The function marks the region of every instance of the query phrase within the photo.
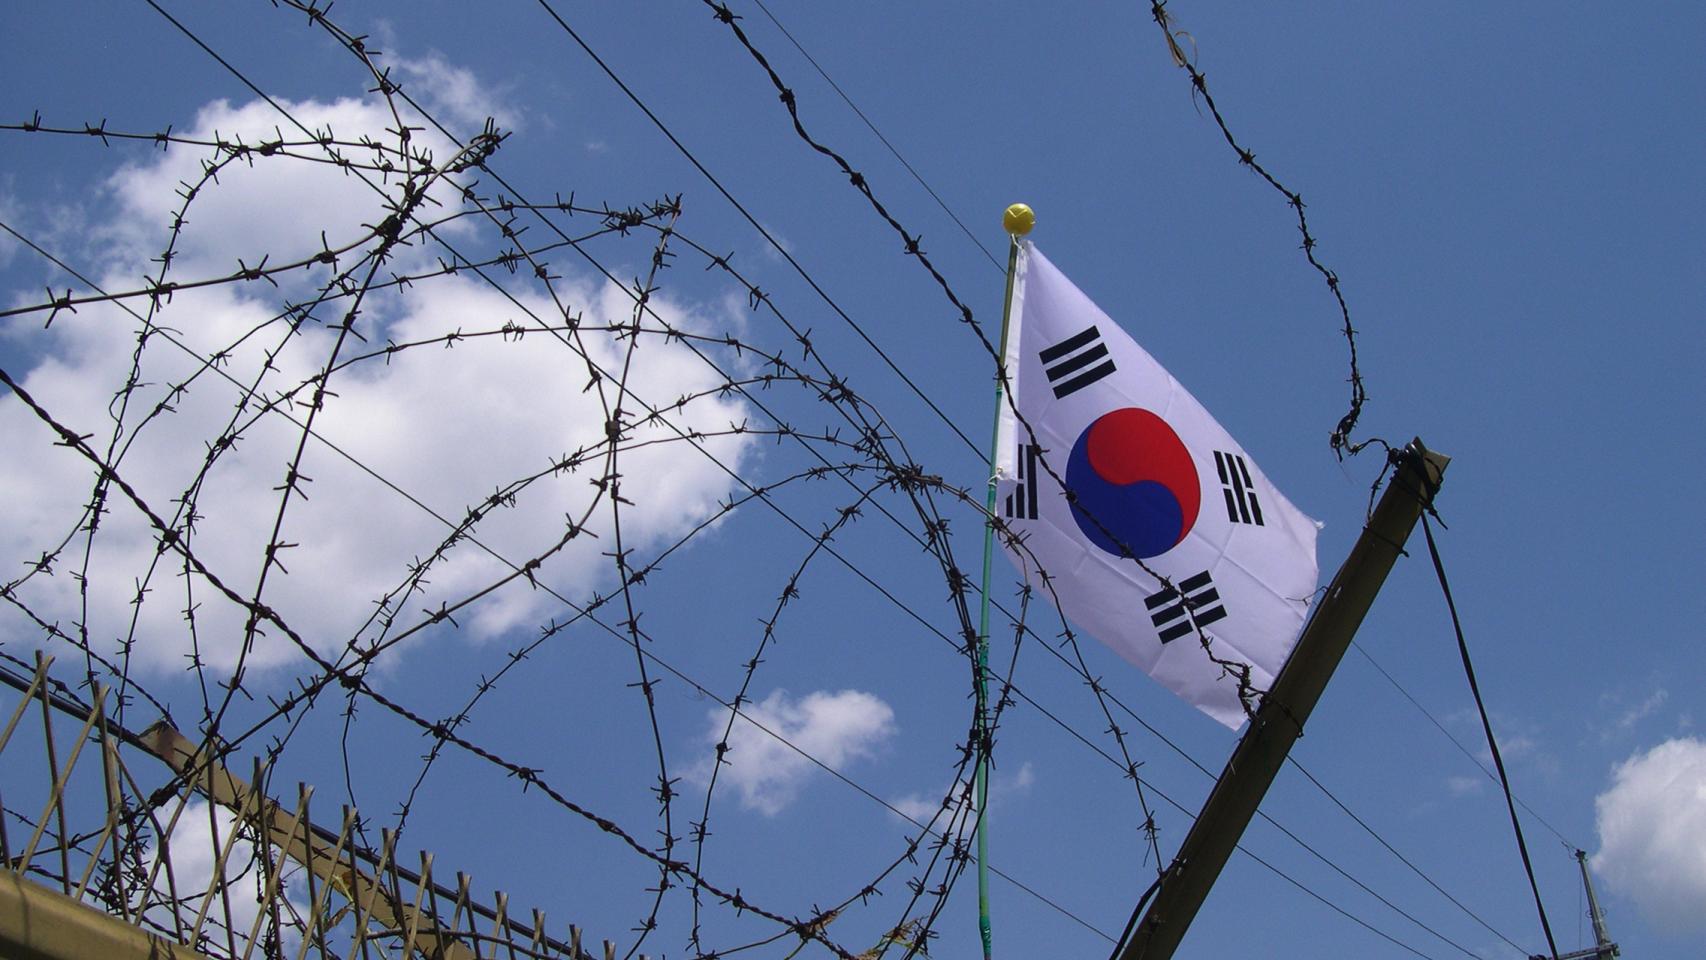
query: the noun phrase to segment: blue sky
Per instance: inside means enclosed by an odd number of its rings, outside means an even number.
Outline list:
[[[1440,544],[1514,783],[1559,950],[1585,943],[1574,847],[1593,853],[1612,934],[1631,958],[1697,953],[1706,885],[1706,745],[1697,729],[1702,520],[1691,491],[1706,462],[1691,430],[1702,404],[1702,13],[1692,5],[1378,5],[1236,8],[1178,2],[1174,27],[1240,142],[1306,203],[1319,257],[1342,280],[1369,395],[1357,436],[1425,442],[1454,457],[1440,501]],[[1324,580],[1358,533],[1379,454],[1338,460],[1326,441],[1350,399],[1338,307],[1304,256],[1285,201],[1238,163],[1142,4],[1073,7],[767,4],[771,12],[970,230],[968,238],[755,2],[739,1],[740,25],[790,88],[809,132],[848,159],[990,332],[1001,312],[1003,255],[1000,210],[1017,200],[1036,208],[1038,247],[1208,406],[1300,510],[1319,520]],[[904,515],[910,500],[883,489],[834,538],[845,565],[812,544],[860,495],[840,480],[788,480],[814,463],[799,444],[727,426],[826,431],[838,414],[798,385],[719,396],[720,377],[764,372],[755,355],[712,345],[720,375],[657,338],[634,351],[633,395],[654,406],[706,389],[675,422],[713,434],[710,458],[678,440],[624,452],[623,548],[652,559],[752,485],[775,489],[692,536],[632,592],[661,683],[649,714],[619,613],[557,633],[493,686],[464,729],[470,739],[533,768],[573,800],[655,845],[659,750],[676,785],[674,832],[699,819],[721,714],[772,618],[774,637],[747,693],[759,718],[893,808],[927,816],[950,784],[969,715],[967,674],[941,569],[878,505]],[[656,308],[672,324],[808,364],[797,331],[931,475],[980,494],[992,396],[990,359],[936,285],[832,162],[800,141],[763,70],[702,3],[567,4],[554,9],[828,296],[820,296],[538,3],[337,5],[333,17],[459,138],[493,115],[509,133],[489,167],[529,200],[626,207],[680,194],[682,208]],[[1284,772],[1263,809],[1339,869],[1258,821],[1245,846],[1311,891],[1426,956],[1512,957],[1545,949],[1496,785],[1431,720],[1477,756],[1485,747],[1419,534],[1382,593],[1294,756],[1483,926],[1393,857],[1295,769]],[[990,861],[1091,928],[998,877],[992,891],[998,953],[1102,956],[1152,873],[1133,791],[1093,748],[1116,750],[1100,708],[1079,678],[1032,640],[1022,648],[996,758]],[[354,458],[449,517],[603,432],[585,361],[539,333],[409,349],[340,369],[322,426]],[[148,4],[67,3],[0,12],[11,46],[0,68],[0,122],[135,132],[297,138],[288,121]],[[803,915],[859,892],[916,834],[892,809],[740,726],[713,799],[703,875],[781,914]],[[454,752],[431,768],[404,836],[490,887],[625,944],[651,908],[657,868],[622,844],[472,757]],[[0,220],[109,289],[136,289],[167,240],[179,180],[197,177],[207,149],[8,130],[0,130]],[[444,529],[349,461],[314,443],[300,471],[315,480],[283,528],[304,558],[266,589],[291,624],[336,652]],[[192,204],[172,271],[179,282],[312,253],[383,218],[374,193],[320,163],[280,156],[230,168]],[[394,126],[362,65],[299,11],[161,1],[162,7],[294,116],[352,138]],[[138,324],[108,305],[0,319],[0,365],[71,425],[108,443]],[[387,651],[370,679],[422,716],[446,717],[567,608],[515,583]],[[1414,956],[1239,854],[1186,939],[1189,954]],[[419,730],[368,703],[350,725],[330,700],[308,713],[281,753],[289,774],[392,820],[422,766]],[[201,549],[242,590],[254,585],[296,427],[262,416],[207,481]],[[72,533],[93,478],[3,395],[4,565],[14,572]],[[576,475],[533,482],[484,529],[513,558],[541,552],[580,509],[590,530],[545,569],[553,588],[578,604],[614,590],[610,506]],[[359,351],[552,315],[550,294],[525,266],[488,287],[462,272],[373,298]],[[20,588],[37,613],[90,624],[91,644],[112,652],[153,543],[134,510],[117,509],[93,550],[87,613],[66,569]],[[236,388],[208,377],[135,434],[126,471],[159,506],[181,492],[230,415]],[[161,322],[210,353],[325,281],[307,270],[174,297]],[[174,580],[163,575],[141,611],[132,671],[189,728],[202,710]],[[1082,655],[1121,703],[1205,767],[1218,771],[1234,737],[1086,638]],[[276,634],[259,648],[231,719],[255,719],[312,666]],[[548,254],[555,293],[583,316],[621,322],[632,301],[565,249]],[[0,288],[8,309],[86,287],[3,233]],[[1123,714],[1145,781],[1194,810],[1211,780]],[[905,869],[829,928],[855,951],[870,945],[903,914]],[[503,575],[500,563],[466,548],[435,570],[422,604],[458,600]],[[656,232],[589,238],[583,249],[624,285],[648,274]],[[976,900],[968,874],[948,898],[931,956],[974,955]],[[323,365],[337,331],[318,322],[282,340],[278,389]],[[230,670],[242,618],[207,599],[208,678]],[[643,950],[686,956],[690,901],[672,890]],[[156,403],[195,363],[154,338],[138,395]],[[456,248],[496,257],[507,242],[489,222],[467,216],[440,229]],[[976,511],[942,497],[956,559],[971,566],[982,543]],[[776,929],[710,908],[707,945],[727,948]],[[761,309],[685,241],[731,259],[790,324]],[[0,611],[4,651],[21,657],[43,639],[16,605]],[[1165,856],[1188,821],[1153,795]],[[445,252],[424,241],[398,252],[398,266],[425,271]],[[1027,620],[1051,641],[1059,619],[1038,600]],[[445,183],[423,217],[462,209]],[[577,237],[599,225],[586,214],[552,221]],[[259,376],[257,338],[233,366]],[[621,364],[625,347],[604,339],[600,364]],[[853,325],[942,411],[935,414]],[[1338,869],[1422,922],[1395,914]]]

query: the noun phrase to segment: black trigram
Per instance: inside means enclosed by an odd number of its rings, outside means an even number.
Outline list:
[[[1261,510],[1245,460],[1239,455],[1215,451],[1214,455],[1229,520],[1235,523],[1264,525]]]
[[[1017,486],[1004,500],[1003,515],[1008,518],[1034,520],[1038,518],[1037,488],[1037,462],[1041,451],[1038,445],[1021,443],[1018,448],[1016,471]]]
[[[1096,326],[1092,325],[1083,331],[1039,352],[1039,356],[1056,398],[1063,398],[1112,374],[1116,369]]]
[[[1196,627],[1205,626],[1228,616],[1208,573],[1204,571],[1178,583],[1178,590],[1167,588],[1146,598],[1145,603],[1151,614],[1152,621],[1158,630],[1161,643],[1165,644],[1188,634]],[[1187,607],[1192,615],[1186,616]]]

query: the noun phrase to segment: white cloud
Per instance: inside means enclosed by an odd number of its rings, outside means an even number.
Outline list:
[[[761,234],[756,240],[763,255],[773,263],[782,263],[786,262],[785,254],[792,255],[796,246],[776,228],[769,224],[763,224],[763,230],[771,240],[766,240]]]
[[[514,92],[506,83],[494,89],[470,70],[452,63],[435,50],[419,58],[400,54],[401,42],[391,19],[380,17],[370,22],[369,28],[376,44],[383,52],[374,61],[381,70],[390,68],[392,80],[400,83],[409,95],[417,101],[424,101],[429,111],[451,126],[459,124],[477,127],[489,116],[497,120],[500,127],[507,130],[519,129],[521,120],[518,107],[513,106],[508,95]]]
[[[356,240],[387,214],[384,204],[401,196],[403,179],[374,172],[346,173],[334,164],[281,157],[258,156],[222,165],[214,181],[204,181],[204,166],[217,155],[210,149],[179,145],[122,166],[105,185],[116,207],[94,234],[116,289],[134,289],[159,269],[150,259],[162,255],[187,184],[198,188],[173,251],[173,271],[179,281],[234,273],[240,260],[252,267],[269,255],[270,263],[293,262]],[[237,105],[218,99],[204,106],[183,135],[194,140],[240,141],[254,148],[273,141],[302,142],[309,137],[265,101]],[[397,122],[381,99],[342,98],[335,100],[278,101],[291,118],[317,133],[328,133],[345,144],[365,137],[395,145],[395,137],[385,132]],[[431,128],[413,133],[410,150],[429,152],[436,164],[446,164],[458,149]],[[426,211],[459,208],[455,189],[439,180]],[[337,151],[352,162],[373,162],[377,155],[363,146],[343,146]],[[297,152],[322,158],[319,150],[306,146]],[[314,278],[305,272],[296,283]],[[423,121],[405,116],[412,126]]]
[[[338,371],[315,427],[320,434],[454,522],[501,485],[548,468],[552,458],[603,441],[606,415],[579,355],[537,330],[524,338],[493,336],[399,352]],[[119,495],[110,500],[90,553],[87,601],[77,583],[83,540],[76,532],[95,477],[87,461],[61,445],[14,396],[0,400],[0,501],[29,507],[0,511],[0,583],[71,538],[53,576],[33,576],[17,593],[37,614],[71,631],[81,621],[95,644],[110,651],[137,617],[135,658],[156,671],[179,670],[193,649],[183,610],[196,604],[201,659],[220,669],[235,663],[244,616],[157,548],[149,523]],[[410,561],[430,555],[449,530],[318,442],[309,442],[302,466],[307,499],[292,501],[282,529],[284,576],[273,573],[263,599],[323,652],[334,654],[361,629],[378,600],[402,581]],[[351,239],[384,218],[387,199],[331,165],[274,157],[229,167],[197,196],[176,246],[172,275],[180,280],[225,275],[243,261],[281,263]],[[153,319],[204,358],[225,351],[224,372],[272,397],[311,378],[330,354],[342,303],[333,299],[293,336],[274,317],[285,303],[329,279],[329,267],[280,277],[281,290],[262,281],[177,292]],[[124,416],[122,475],[157,512],[170,518],[235,409],[242,391],[157,335],[140,356],[140,385]],[[256,583],[300,427],[275,414],[260,417],[200,483],[192,548],[229,586],[246,595]],[[113,435],[114,397],[129,377],[139,321],[113,305],[86,305],[42,330],[39,315],[6,325],[47,357],[22,378],[25,389],[101,451]],[[474,535],[516,563],[545,551],[598,498],[588,531],[537,571],[540,580],[583,597],[612,580],[609,503],[583,471],[546,476],[480,523]],[[107,289],[135,289],[165,245],[181,181],[195,182],[207,152],[175,147],[114,173],[86,212],[100,226],[94,248],[79,254]],[[367,342],[351,342],[342,355],[459,332],[470,334],[559,316],[555,305],[524,282],[510,284],[521,307],[466,273],[367,296],[356,328]],[[686,442],[670,442],[621,454],[624,544],[639,559],[715,513],[733,482],[719,465]],[[724,377],[677,344],[646,338],[634,353],[625,408],[635,421],[646,412],[640,400],[661,404],[720,385]],[[431,572],[429,585],[403,605],[402,625],[499,579],[509,569],[465,541]],[[556,601],[520,580],[455,616],[464,631],[483,639],[545,616]],[[285,103],[302,122],[351,140],[395,124],[375,100]],[[276,137],[281,120],[267,105],[217,102],[202,108],[189,136],[241,135],[250,145]],[[570,275],[554,282],[557,293],[590,326],[628,319],[632,301],[619,287]],[[738,396],[697,399],[668,418],[683,430],[715,431],[747,418]],[[654,295],[650,306],[679,329],[722,333],[724,311]],[[621,369],[627,343],[587,329],[580,338],[588,355],[606,370]],[[755,442],[747,436],[712,438],[700,445],[730,470],[748,464]],[[286,664],[295,656],[285,637],[267,636],[252,654],[250,666]],[[416,245],[387,267],[404,272],[448,255]],[[10,607],[0,608],[0,631],[22,637],[36,632]],[[660,422],[631,430],[633,444],[677,436]],[[435,215],[457,210],[460,195],[446,188]],[[305,394],[284,408],[303,417]],[[451,230],[476,241],[471,223]],[[173,411],[142,423],[162,403]],[[449,153],[420,133],[441,160]]]
[[[725,764],[719,776],[720,782],[736,789],[742,807],[773,817],[792,803],[818,766],[777,738],[782,738],[838,772],[854,761],[873,757],[880,746],[897,732],[893,709],[876,695],[856,690],[816,691],[796,700],[780,689],[763,700],[746,706],[729,733]],[[729,713],[718,707],[708,712],[707,742],[714,746],[721,738]],[[704,783],[711,768],[708,762],[692,772],[693,779]]]
[[[990,809],[995,809],[1008,798],[1022,795],[1028,791],[1035,781],[1034,765],[1028,760],[1023,762],[1015,773],[1008,775],[998,768],[990,779],[989,796]],[[927,792],[908,794],[893,801],[893,805],[902,815],[916,822],[928,824],[943,807],[944,798],[949,791],[943,790],[932,794]],[[963,779],[954,785],[954,796],[949,799],[947,814],[936,822],[937,828],[945,828],[952,822],[962,798],[961,792],[965,786]]]
[[[1662,687],[1654,690],[1638,703],[1628,706],[1608,725],[1600,731],[1600,740],[1608,741],[1631,734],[1638,723],[1653,714],[1668,701],[1668,691]],[[1615,707],[1617,703],[1607,695],[1601,698],[1602,705],[1608,709]]]
[[[1532,771],[1551,775],[1557,771],[1557,759],[1543,747],[1543,731],[1535,722],[1520,717],[1492,712],[1489,717],[1501,756],[1508,768],[1525,766]],[[1470,708],[1451,713],[1446,720],[1450,725],[1462,731],[1469,742],[1475,745],[1474,755],[1483,767],[1490,770],[1495,767],[1492,754],[1485,741],[1485,733],[1478,713]]]
[[[435,51],[419,58],[388,55],[381,60],[381,65],[390,65],[393,79],[402,81],[406,92],[426,107],[428,111],[464,138],[478,131],[488,117],[493,119],[501,130],[514,131],[521,129],[521,115],[497,93],[491,90],[469,69],[452,64]]]
[[[1596,798],[1597,826],[1601,845],[1591,864],[1609,889],[1629,899],[1653,922],[1677,932],[1706,930],[1706,915],[1700,908],[1706,901],[1706,742],[1689,737],[1669,740],[1616,766],[1610,787]]]
[[[1536,752],[1538,745],[1534,738],[1520,733],[1501,733],[1495,729],[1495,738],[1499,747],[1500,754],[1507,764],[1532,755]],[[1490,749],[1483,747],[1477,753],[1484,765],[1493,766],[1493,758]]]
[[[16,226],[18,222],[18,211],[19,205],[11,190],[13,178],[9,175],[0,175],[0,221]],[[0,230],[0,269],[6,268],[21,248],[21,244],[9,233]]]
[[[221,943],[228,921],[241,951],[258,916],[271,903],[266,896],[268,880],[251,839],[252,830],[238,830],[235,815],[223,807],[211,807],[204,799],[185,801],[175,822],[164,812],[159,820],[169,842],[156,846],[169,851],[168,862],[157,866],[160,854],[156,852],[148,863],[156,899],[169,900],[174,893],[178,898],[176,910],[186,926],[193,924],[208,898],[204,932]],[[272,852],[281,872],[278,891],[274,894],[283,909],[280,936],[285,951],[293,952],[300,943],[300,931],[290,925],[291,916],[308,917],[309,907],[295,895],[301,892],[299,867]],[[160,905],[146,911],[150,920],[170,929],[172,907]],[[227,851],[222,884],[213,884],[220,851]],[[261,924],[257,944],[265,943],[265,922]]]
[[[1446,785],[1449,792],[1454,796],[1464,796],[1479,793],[1484,787],[1487,781],[1483,777],[1465,776],[1452,776],[1447,778]]]
[[[942,807],[943,793],[932,796],[926,793],[912,793],[894,800],[892,804],[903,816],[912,821],[925,824],[929,823]]]

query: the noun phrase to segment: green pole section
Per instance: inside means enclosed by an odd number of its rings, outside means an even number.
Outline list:
[[[998,375],[986,500],[988,516],[984,540],[979,623],[976,654],[976,717],[975,724],[977,760],[974,772],[974,799],[977,815],[976,844],[979,924],[984,960],[992,959],[992,929],[989,910],[987,856],[987,813],[990,735],[988,728],[988,685],[989,587],[994,549],[994,523],[997,506],[998,479],[995,466],[999,457],[1000,422],[1002,406],[1005,401],[1004,379]],[[1020,236],[1028,232],[1035,220],[1031,210],[1020,203],[1009,207],[1003,220],[1010,237],[1010,245],[998,364],[1004,364],[1005,360]]]

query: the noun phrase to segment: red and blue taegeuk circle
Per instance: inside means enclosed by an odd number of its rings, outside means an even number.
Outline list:
[[[1127,407],[1108,412],[1091,423],[1077,438],[1067,463],[1066,484],[1076,496],[1071,515],[1087,539],[1101,550],[1122,557],[1127,551],[1141,559],[1162,555],[1182,541],[1197,520],[1201,499],[1200,482],[1191,454],[1175,432],[1163,419],[1146,409]]]

